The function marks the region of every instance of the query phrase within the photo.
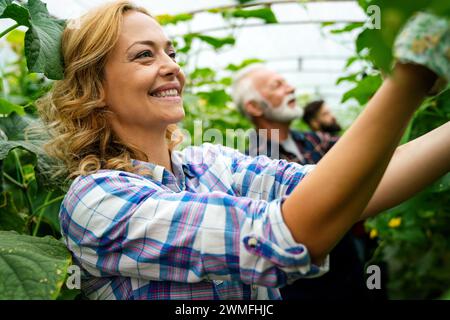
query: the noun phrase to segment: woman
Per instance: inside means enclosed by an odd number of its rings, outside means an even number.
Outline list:
[[[408,121],[434,82],[436,75],[424,67],[402,64],[397,65],[392,81],[388,79],[355,124],[318,166],[302,166],[281,161],[272,161],[265,157],[249,158],[229,148],[207,144],[178,151],[172,151],[177,143],[176,124],[184,118],[182,95],[185,78],[176,61],[175,51],[159,25],[146,11],[125,1],[119,1],[92,11],[82,18],[77,29],[66,28],[62,38],[62,48],[65,65],[65,78],[55,84],[49,99],[41,102],[40,111],[52,130],[55,139],[48,146],[49,153],[64,160],[74,181],[62,204],[60,218],[64,240],[86,276],[81,285],[84,292],[91,299],[271,299],[280,298],[277,288],[300,277],[318,276],[327,269],[327,253],[360,216],[378,212],[389,202],[373,196]],[[436,155],[437,170],[422,180],[424,185],[448,170],[448,153]],[[433,135],[435,141],[445,142],[442,129]]]

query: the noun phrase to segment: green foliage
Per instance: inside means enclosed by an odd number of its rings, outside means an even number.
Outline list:
[[[26,5],[19,5],[11,2],[13,0],[3,0],[0,4],[0,18],[9,18],[15,20],[17,23],[16,27],[20,25],[28,28],[25,37],[25,52],[29,70],[33,72],[41,72],[51,79],[61,79],[63,76],[63,66],[60,49],[61,35],[66,22],[51,17],[45,4],[39,0],[29,0]]]
[[[236,9],[229,11],[225,12],[224,15],[225,16],[237,18],[244,18],[246,19],[251,18],[255,18],[263,20],[265,23],[270,24],[276,23],[278,22],[276,17],[271,8],[267,7],[259,9]]]
[[[0,115],[8,115],[13,112],[15,112],[19,115],[23,115],[26,113],[25,112],[23,107],[12,103],[2,98],[0,98]]]
[[[64,244],[50,237],[41,238],[21,235],[17,233],[0,231],[0,300],[39,299],[39,300],[48,299],[54,299],[58,296],[65,279],[66,272],[71,262],[71,257]]]
[[[44,75],[29,72],[31,71],[44,72],[48,77],[57,78],[63,75],[59,52],[59,39],[63,24],[48,15],[45,5],[39,1],[31,0],[26,4],[17,4],[10,1],[0,1],[1,18],[11,18],[17,21],[16,25],[2,32],[1,36],[5,36],[17,58],[12,64],[6,66],[1,72],[3,80],[0,84],[0,89],[3,94],[0,98],[0,231],[0,270],[0,299],[57,299],[67,272],[67,267],[71,263],[70,254],[62,243],[54,239],[60,237],[58,217],[59,206],[65,193],[63,181],[56,181],[50,177],[50,167],[56,163],[47,157],[42,148],[47,138],[44,132],[38,130],[40,122],[37,118],[34,102],[50,89],[51,83]],[[15,29],[19,24],[29,29],[25,32]]]
[[[30,25],[25,37],[25,53],[27,57],[28,67],[31,72],[43,72],[49,79],[61,79],[63,76],[63,64],[60,50],[61,44],[61,35],[64,28],[65,22],[51,18],[47,10],[46,5],[39,0],[29,0],[27,7],[31,17],[29,21]]]
[[[370,264],[385,261],[389,267],[388,293],[391,298],[402,299],[422,299],[439,298],[448,292],[450,280],[450,240],[447,236],[450,232],[450,183],[450,173],[419,194],[397,207],[366,222],[367,229],[378,236],[380,245]],[[392,47],[395,37],[408,18],[417,10],[426,9],[449,17],[449,5],[441,1],[411,1],[359,0],[361,7],[365,10],[372,4],[380,5],[382,16],[381,30],[365,29],[356,40],[357,55],[349,59],[347,68],[357,61],[363,62],[363,70],[340,78],[338,82],[347,81],[355,84],[354,88],[345,93],[342,101],[353,99],[358,102],[360,112],[381,84],[381,74],[375,70],[379,68],[389,72],[392,62]],[[402,139],[402,143],[406,143],[447,122],[450,118],[450,86],[443,92],[426,100],[415,114]],[[342,28],[343,32],[349,32],[355,28]]]
[[[226,45],[234,45],[235,43],[235,38],[233,37],[228,37],[220,38],[204,35],[198,34],[192,35],[192,36],[196,38],[197,38],[210,45],[215,49],[217,49],[221,48]]]
[[[370,6],[374,5],[380,7],[381,17],[381,29],[372,29],[367,26],[359,35],[356,44],[358,53],[364,52],[362,50],[367,50],[370,59],[376,66],[384,71],[389,72],[391,68],[393,59],[392,50],[396,36],[408,20],[415,12],[422,11],[429,11],[448,18],[450,17],[450,6],[447,1],[437,0],[398,0],[394,1],[390,0],[360,0],[359,3],[365,12]]]
[[[341,101],[343,103],[350,99],[355,99],[362,105],[366,103],[369,100],[382,84],[382,78],[378,75],[369,75],[371,76],[366,76],[359,81],[357,83],[355,87],[345,93]]]
[[[184,22],[192,20],[194,16],[191,14],[186,14],[182,13],[184,14],[170,15],[166,14],[155,16],[156,20],[162,25],[178,24],[180,22]]]

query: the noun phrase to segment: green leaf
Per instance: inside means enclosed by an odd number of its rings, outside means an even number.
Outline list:
[[[37,140],[31,139],[26,138],[26,129],[33,124],[33,120],[28,116],[20,116],[14,112],[8,117],[0,117],[0,129],[7,138],[7,140],[0,140],[0,160],[5,159],[8,154],[12,149],[16,148],[21,147],[27,150],[36,154],[40,153],[43,151],[40,147],[45,141],[41,140]]]
[[[432,186],[431,191],[434,192],[448,192],[450,189],[450,173],[448,173],[445,175]]]
[[[26,8],[19,5],[13,3],[9,3],[6,7],[3,7],[3,5],[0,5],[0,18],[9,18],[15,20],[19,25],[30,27],[30,21],[29,23],[30,16],[29,12]]]
[[[4,159],[8,156],[9,152],[17,148],[22,148],[34,154],[37,160],[36,169],[36,173],[39,183],[48,188],[54,188],[62,191],[66,191],[67,183],[63,177],[56,179],[51,176],[53,166],[58,164],[58,161],[49,157],[43,149],[43,145],[47,142],[49,137],[46,132],[42,130],[42,124],[40,120],[34,119],[29,116],[20,116],[13,112],[7,117],[0,117],[0,161]]]
[[[264,62],[264,60],[258,59],[252,58],[254,59],[246,59],[239,64],[230,64],[224,69],[229,70],[234,72],[242,69],[249,65],[256,63],[260,63]]]
[[[412,15],[419,11],[432,11],[437,14],[450,18],[450,6],[447,1],[437,0],[417,0],[413,1],[407,0],[398,0],[394,1],[390,0],[360,0],[359,3],[365,12],[370,4],[380,7],[381,17],[381,28],[378,30],[366,29],[360,34],[357,40],[357,51],[360,52],[366,47],[369,51],[369,57],[375,65],[385,71],[390,71],[393,59],[392,50],[395,39],[401,29]]]
[[[255,0],[238,0],[236,1],[240,4],[245,4],[253,1]]]
[[[213,81],[216,74],[216,73],[213,69],[209,68],[197,68],[191,73],[190,78],[191,80],[195,80],[196,79]]]
[[[357,52],[360,53],[365,49],[369,50],[368,56],[377,67],[383,70],[390,71],[393,57],[392,54],[393,38],[389,43],[384,40],[382,34],[380,30],[375,30],[367,29],[360,33],[356,41]]]
[[[0,0],[0,14],[1,16],[7,7],[8,6],[12,3],[12,0]]]
[[[249,10],[239,9],[233,10],[227,13],[231,16],[235,18],[244,18],[246,19],[251,18],[255,18],[263,20],[266,24],[273,24],[278,22],[276,17],[274,13],[271,8],[267,7],[265,8]]]
[[[356,99],[361,105],[366,104],[369,100],[376,92],[382,83],[382,79],[378,74],[373,76],[367,76],[360,81],[357,86],[345,93],[342,99],[342,103],[352,98]]]
[[[204,99],[207,101],[207,105],[216,106],[225,106],[227,102],[231,101],[231,99],[229,95],[222,89],[218,90],[211,90],[207,92],[199,92],[198,95],[199,97]],[[213,114],[209,115],[212,116]]]
[[[56,299],[59,294],[67,273],[67,269],[71,263],[71,256],[64,244],[51,237],[38,238],[25,235],[20,235],[14,232],[10,232],[0,231],[0,299],[5,300],[22,300],[39,299],[41,300]]]
[[[235,43],[235,38],[233,37],[228,37],[220,38],[209,36],[197,34],[195,37],[207,43],[216,49],[218,49],[226,45],[234,45]]]
[[[193,19],[193,15],[184,13],[183,14],[171,15],[167,14],[159,15],[155,17],[158,22],[162,25],[176,24],[180,22],[182,22],[189,21]]]
[[[48,78],[58,80],[63,78],[64,71],[61,53],[61,37],[64,27],[65,21],[55,19],[50,16],[46,5],[39,0],[29,0],[27,7],[30,13],[30,27],[25,36],[25,52],[27,59],[27,66],[31,72],[44,73]]]
[[[347,81],[348,82],[357,82],[357,79],[360,74],[361,73],[355,73],[345,76],[343,76],[337,79],[336,84],[337,85],[338,85],[343,82]]]
[[[330,30],[330,33],[335,34],[337,34],[349,32],[355,30],[355,29],[363,27],[363,23],[361,22],[354,22],[352,23],[346,24],[343,28]]]
[[[6,38],[9,43],[13,45],[16,45],[23,46],[25,34],[26,33],[20,30],[16,29],[15,29],[8,34]]]
[[[0,230],[7,231],[15,231],[21,233],[25,232],[25,220],[23,216],[19,212],[17,208],[14,203],[11,193],[7,192],[3,192],[0,196]]]
[[[24,109],[22,106],[16,105],[2,98],[0,98],[0,114],[3,115],[8,115],[12,113],[12,112],[16,112],[19,115],[24,115],[25,113]]]

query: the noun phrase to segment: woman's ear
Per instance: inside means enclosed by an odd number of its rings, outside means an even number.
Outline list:
[[[246,103],[244,107],[247,114],[252,117],[261,117],[263,114],[263,110],[260,104],[252,100],[247,102]]]

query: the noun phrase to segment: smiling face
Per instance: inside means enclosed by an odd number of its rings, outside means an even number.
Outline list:
[[[121,32],[118,41],[107,60],[104,72],[105,103],[114,114],[112,124],[115,130],[126,132],[141,132],[149,129],[164,132],[168,125],[176,123],[182,120],[184,116],[184,110],[181,96],[185,81],[184,75],[175,60],[175,52],[173,47],[160,26],[151,16],[135,11],[125,13]]]

